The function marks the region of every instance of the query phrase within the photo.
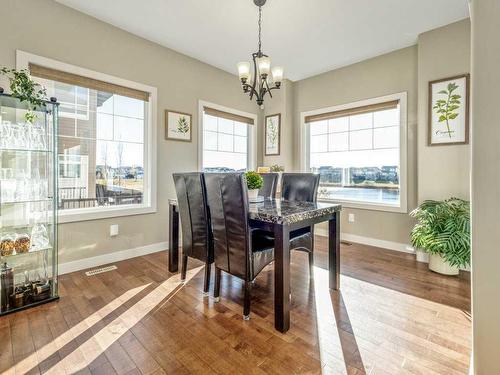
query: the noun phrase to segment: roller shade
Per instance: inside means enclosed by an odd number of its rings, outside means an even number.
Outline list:
[[[336,118],[344,117],[386,110],[395,109],[399,104],[399,100],[392,101],[352,108],[319,114],[305,117],[305,122],[308,123],[312,122],[328,120]]]
[[[30,73],[32,76],[64,83],[77,86],[101,91],[145,101],[149,101],[149,93],[147,92],[122,86],[82,76],[75,74],[57,70],[30,63],[29,66]]]
[[[212,116],[226,119],[239,122],[244,123],[251,125],[254,125],[254,119],[248,117],[222,111],[207,107],[204,107],[204,113]]]

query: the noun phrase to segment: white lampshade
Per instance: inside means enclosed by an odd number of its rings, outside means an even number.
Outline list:
[[[264,56],[257,59],[258,68],[261,75],[269,75],[270,71],[271,63],[270,58]]]
[[[237,66],[240,80],[241,79],[243,79],[248,80],[250,76],[250,63],[248,62],[241,62],[237,64]]]
[[[273,80],[275,83],[281,83],[283,79],[283,67],[277,66],[272,68],[272,72]]]

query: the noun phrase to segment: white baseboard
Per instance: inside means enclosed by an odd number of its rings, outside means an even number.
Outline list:
[[[64,274],[82,270],[128,259],[153,253],[168,249],[168,242],[161,242],[130,249],[123,250],[97,256],[59,264],[59,274]]]
[[[413,254],[415,253],[413,247],[409,244],[400,243],[396,242],[378,239],[345,233],[341,233],[341,240],[344,241],[358,243],[362,244],[381,248]],[[327,236],[328,234],[327,230],[322,228],[315,228],[315,234],[322,236]]]
[[[361,236],[345,233],[341,233],[341,240],[344,241],[358,243],[381,248],[397,251],[413,254],[415,254],[414,248],[410,244],[406,244],[383,240]],[[315,229],[315,234],[322,236],[328,236],[327,230],[322,228]],[[470,266],[466,267],[460,267],[460,270],[471,272]]]

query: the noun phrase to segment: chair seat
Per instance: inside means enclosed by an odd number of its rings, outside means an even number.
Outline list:
[[[296,250],[310,252],[312,251],[312,237],[310,227],[305,227],[290,232],[290,250]],[[260,238],[264,238],[274,241],[274,236],[272,232],[259,229],[256,229],[251,232]]]
[[[265,235],[269,232],[255,230],[251,232],[252,234],[252,256],[253,260],[252,273],[251,278],[254,279],[264,267],[274,260],[274,240],[271,236]]]
[[[296,239],[296,238],[309,234],[310,236],[310,227],[304,227],[306,228],[301,228],[290,232],[290,240]]]
[[[298,230],[290,232],[290,249],[308,252],[313,252],[312,245],[312,236],[310,228],[303,228]]]

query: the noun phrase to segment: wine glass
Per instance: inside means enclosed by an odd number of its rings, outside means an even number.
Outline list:
[[[15,198],[16,182],[14,179],[14,173],[12,168],[2,168],[0,171],[1,172],[0,176],[1,190],[2,201],[14,201]]]
[[[12,140],[12,127],[10,121],[4,121],[1,123],[0,130],[0,148],[9,148],[10,143]]]

